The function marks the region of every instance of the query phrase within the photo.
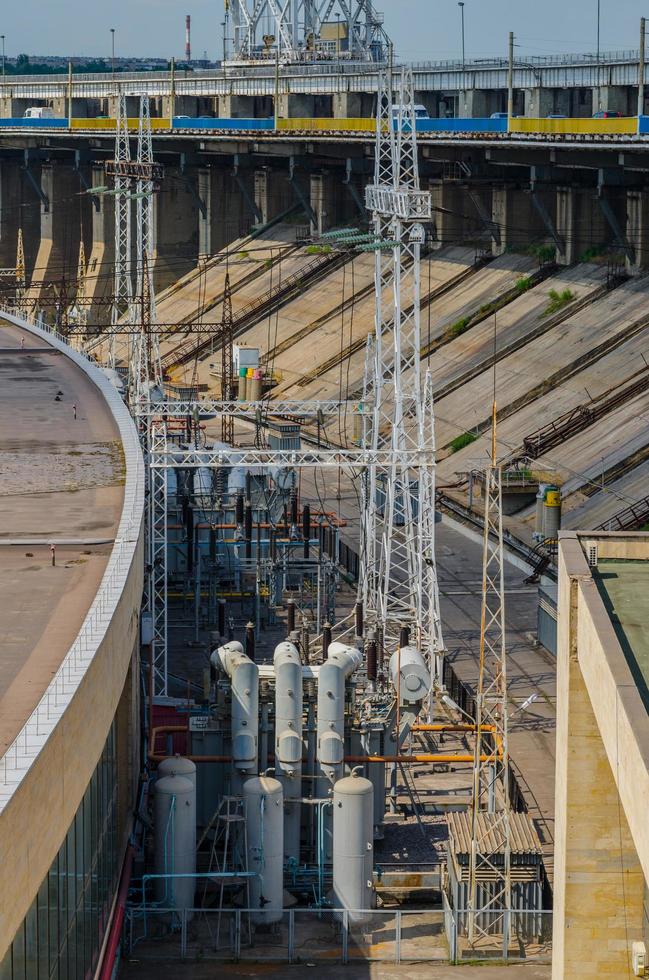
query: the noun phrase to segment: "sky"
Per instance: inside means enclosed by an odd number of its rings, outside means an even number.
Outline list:
[[[194,57],[219,58],[222,50],[223,0],[99,0],[1,0],[0,5],[0,34],[5,34],[6,54],[13,57],[19,53],[40,54],[110,56],[110,27],[116,30],[116,55],[127,56],[183,57],[184,45],[184,17],[188,12],[192,18],[192,45]],[[595,51],[596,42],[597,0],[464,0],[466,57],[506,56],[508,31],[515,31],[518,57],[556,53]],[[374,0],[375,9],[384,11],[386,31],[394,39],[396,56],[405,60],[457,58],[461,53],[460,11],[456,0]],[[649,15],[649,0],[644,8],[638,0],[601,0],[601,51],[637,48],[641,13]]]

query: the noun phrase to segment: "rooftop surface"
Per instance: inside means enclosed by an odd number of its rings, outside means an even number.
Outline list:
[[[649,634],[646,629],[646,603],[649,592],[649,561],[625,559],[599,559],[597,570],[593,569],[593,576],[645,705],[649,709]]]
[[[35,707],[79,631],[99,585],[111,551],[123,504],[123,462],[119,434],[112,415],[98,389],[71,360],[33,335],[0,319],[0,458],[2,465],[0,496],[0,756]],[[52,562],[51,543],[55,543],[55,566]]]

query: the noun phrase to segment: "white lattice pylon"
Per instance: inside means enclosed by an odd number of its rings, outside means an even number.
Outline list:
[[[153,279],[153,264],[155,239],[154,224],[154,186],[150,173],[153,162],[153,151],[149,97],[144,95],[140,100],[140,106],[137,151],[137,163],[150,175],[139,177],[136,185],[137,243],[136,257],[137,265],[136,292],[132,305],[132,322],[140,321],[140,328],[132,346],[129,376],[130,402],[136,415],[140,406],[149,399],[151,388],[162,383],[162,371],[158,335],[151,328],[156,322],[156,309]]]
[[[374,183],[366,189],[367,205],[372,210],[375,236],[388,247],[377,247],[375,267],[376,314],[374,351],[373,414],[371,425],[372,449],[390,448],[391,467],[377,467],[369,477],[363,562],[373,560],[378,575],[367,574],[364,594],[369,616],[382,626],[388,653],[398,645],[401,626],[409,626],[412,640],[429,658],[435,686],[442,686],[442,641],[434,544],[434,483],[435,449],[431,378],[422,379],[420,316],[420,254],[425,235],[422,221],[431,218],[431,196],[419,188],[412,73],[404,71],[399,78],[396,126],[393,122],[395,99],[389,73],[382,75],[379,82]]]
[[[144,599],[144,608],[150,613],[152,621],[152,642],[151,651],[154,695],[166,696],[168,679],[167,670],[167,557],[168,553],[167,534],[167,471],[164,466],[167,443],[166,425],[150,426],[149,433],[149,456],[147,468],[149,472],[148,540],[146,544],[149,568]]]
[[[132,298],[131,249],[131,215],[130,180],[128,176],[119,173],[119,165],[130,162],[130,147],[125,95],[120,91],[117,101],[115,153],[115,164],[116,172],[114,188],[115,263],[114,268],[114,295],[111,316],[112,327],[109,348],[109,363],[113,369],[125,352],[119,348],[116,326],[124,316],[131,313]]]

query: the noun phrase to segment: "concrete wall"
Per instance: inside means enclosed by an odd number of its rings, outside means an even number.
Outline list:
[[[126,584],[106,636],[71,702],[52,735],[0,816],[0,852],[3,856],[0,878],[0,958],[4,955],[35,896],[65,836],[96,766],[124,691],[129,668],[135,659],[143,578],[143,546],[141,538]],[[129,713],[129,705],[123,705],[120,711]],[[127,787],[122,787],[122,794],[128,794]]]
[[[554,901],[553,979],[582,976],[631,977],[631,941],[642,938],[644,882],[649,881],[649,824],[646,818],[646,801],[649,797],[649,719],[581,548],[597,541],[601,557],[649,558],[648,535],[605,535],[594,538],[568,531],[560,535],[558,632],[556,814]]]
[[[154,195],[154,283],[156,291],[164,289],[194,267],[198,256],[198,241],[199,237],[198,222],[197,180],[195,172],[184,174],[178,169],[169,167],[165,171],[165,176],[159,192]]]

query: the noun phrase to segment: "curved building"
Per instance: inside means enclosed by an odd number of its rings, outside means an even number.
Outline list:
[[[0,595],[0,978],[93,976],[110,921],[139,770],[137,755],[139,621],[143,576],[144,470],[136,430],[119,395],[99,370],[57,338],[14,317],[0,319]]]

